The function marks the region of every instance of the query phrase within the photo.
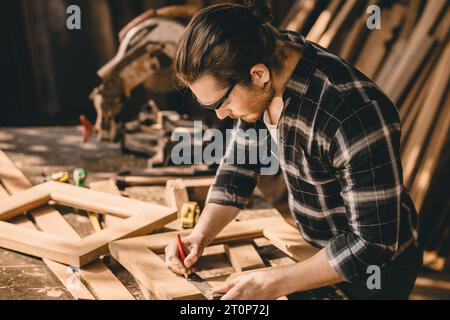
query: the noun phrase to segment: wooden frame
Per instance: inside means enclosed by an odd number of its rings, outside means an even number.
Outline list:
[[[176,213],[173,209],[132,199],[125,198],[56,182],[47,182],[16,194],[3,201],[0,206],[0,243],[1,247],[79,267],[91,262],[100,256],[108,253],[108,243],[122,238],[147,234],[162,227],[169,222],[176,219]],[[5,222],[6,220],[26,211],[34,209],[42,205],[48,204],[49,200],[59,204],[110,215],[126,218],[124,221],[80,240],[72,239],[25,228]]]
[[[135,300],[134,296],[128,290],[102,261],[97,260],[82,268],[75,270],[63,264],[44,258],[43,262],[75,299],[80,300],[92,300],[96,299],[105,300]],[[73,229],[60,212],[48,205],[39,208],[28,213],[30,218],[24,215],[16,216],[12,222],[16,225],[34,230],[40,230],[44,232],[71,239],[80,240],[81,238],[77,232]],[[5,200],[12,194],[19,193],[27,189],[33,187],[31,183],[1,149],[0,152],[0,200]],[[75,278],[81,278],[77,285],[72,285]],[[116,217],[107,215],[106,217],[120,219]]]
[[[214,184],[215,177],[209,177],[211,178],[195,179],[178,179],[168,180],[166,184],[166,189],[165,193],[166,203],[170,208],[176,208],[179,212],[183,204],[189,201],[194,201],[201,202],[206,200],[206,196],[210,186]],[[190,196],[188,188],[192,189]]]
[[[199,290],[183,277],[176,275],[166,268],[165,262],[157,255],[164,253],[164,249],[168,242],[174,239],[178,231],[116,241],[109,244],[110,251],[113,257],[127,269],[137,280],[141,284],[141,288],[147,289],[154,298],[167,300],[176,299],[206,299]],[[298,230],[288,224],[281,218],[276,217],[272,218],[263,218],[230,223],[216,238],[211,245],[243,241],[263,237],[267,238],[274,245],[296,261],[302,261],[314,255],[318,250],[307,243],[300,235]],[[180,231],[182,237],[188,235],[191,230]],[[229,277],[235,277],[235,273]]]

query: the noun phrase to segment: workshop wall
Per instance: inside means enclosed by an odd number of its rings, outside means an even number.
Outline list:
[[[99,80],[96,74],[97,69],[114,56],[118,44],[117,33],[128,21],[148,7],[147,1],[93,0],[63,0],[41,1],[13,0],[4,2],[0,15],[0,32],[6,45],[2,46],[0,63],[4,81],[1,91],[3,99],[0,125],[5,126],[30,125],[57,125],[78,123],[78,115],[87,114],[90,118],[94,118],[94,111],[88,97],[92,89],[98,84]],[[72,4],[78,4],[82,11],[82,30],[69,31],[66,26],[66,8]]]
[[[130,20],[147,9],[176,4],[194,4],[207,5],[224,1],[188,1],[138,0],[133,1],[115,0],[61,0],[41,1],[12,0],[4,1],[0,16],[0,32],[2,40],[7,43],[0,52],[0,62],[3,79],[1,89],[2,102],[1,109],[0,126],[43,125],[54,125],[77,124],[79,115],[84,114],[95,121],[95,112],[88,97],[91,91],[100,81],[96,74],[97,69],[114,56],[118,46],[117,34]],[[66,8],[73,4],[79,5],[82,13],[82,30],[68,30],[66,26]],[[187,112],[192,108],[183,103],[183,93],[175,93],[168,96],[158,96],[156,101],[164,105],[184,105]],[[274,1],[275,23],[281,20],[294,1]]]

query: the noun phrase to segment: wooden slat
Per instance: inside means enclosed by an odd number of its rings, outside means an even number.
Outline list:
[[[443,104],[443,108],[440,116],[431,136],[432,143],[429,144],[425,152],[425,156],[421,161],[421,165],[416,176],[411,188],[410,194],[418,212],[421,210],[435,170],[449,134],[450,126],[450,104],[449,83],[447,86],[447,97]]]
[[[404,13],[404,6],[401,4],[394,4],[392,8],[382,10],[381,22],[383,27],[378,30],[371,30],[365,46],[364,47],[356,63],[356,67],[360,69],[364,74],[370,78],[374,78],[375,75],[386,54],[386,44],[391,40],[394,35],[394,30],[400,25],[402,17]]]
[[[45,184],[49,184],[52,189],[51,194],[52,199],[58,203],[72,207],[99,213],[115,215],[119,217],[126,218],[138,215],[142,213],[146,214],[153,212],[167,212],[169,208],[159,205],[145,202],[129,198],[117,196],[97,191],[56,182],[49,182]]]
[[[156,254],[143,246],[136,246],[131,243],[122,242],[118,241],[110,245],[111,253],[115,258],[123,266],[135,277],[136,277],[143,286],[151,291],[152,295],[159,299],[169,300],[176,299],[204,299],[203,295],[199,291],[199,290],[182,277],[176,275],[168,269],[164,261]]]
[[[225,249],[228,257],[235,271],[240,272],[254,269],[261,268],[265,266],[263,261],[256,250],[252,244],[247,244],[229,245],[225,244]]]
[[[180,218],[180,214],[181,210],[183,204],[189,201],[189,198],[186,186],[183,184],[182,180],[179,179],[175,180],[171,180],[167,181],[166,186],[165,195],[166,205],[177,210],[178,212],[178,218]]]
[[[41,231],[31,230],[5,222],[0,221],[0,247],[1,247],[39,257],[46,258],[70,265],[79,265],[79,259],[77,255],[79,248],[75,242],[67,239],[49,234]]]
[[[42,205],[47,204],[51,200],[49,191],[44,186],[40,186],[32,189],[31,188],[25,191],[18,193],[3,200],[0,206],[0,220],[5,221],[11,218],[20,213],[26,212]]]
[[[420,125],[417,125],[413,128],[407,143],[402,152],[405,185],[409,185],[413,178],[413,172],[416,167],[423,148],[424,144],[437,113],[440,104],[446,91],[450,73],[450,43],[448,43],[445,50],[440,59],[433,77],[430,84],[430,90],[424,102],[424,107],[421,109],[416,121]]]
[[[342,1],[340,0],[331,0],[326,9],[320,14],[307,36],[307,40],[314,42],[318,42],[322,36],[332,20],[336,13]]]
[[[322,36],[318,44],[326,48],[330,45],[335,37],[341,30],[347,19],[357,3],[358,0],[346,0],[342,8],[338,13],[332,20],[331,24],[329,28]]]
[[[401,58],[398,62],[396,67],[390,75],[386,82],[386,83],[381,84],[383,89],[394,102],[397,102],[402,95],[404,91],[418,67],[420,65],[434,43],[435,38],[435,34],[432,34],[432,29],[440,13],[444,8],[446,4],[445,0],[428,1],[423,15],[413,31],[413,35],[403,52]],[[447,26],[447,22],[445,18],[443,20],[443,27]]]
[[[212,242],[211,245],[221,244],[232,241],[240,241],[249,240],[263,236],[263,231],[265,227],[273,224],[278,225],[276,224],[286,223],[281,218],[261,218],[259,219],[255,219],[236,222],[232,222],[224,228]],[[132,243],[143,245],[158,254],[164,253],[165,246],[176,237],[176,233],[184,237],[190,234],[193,230],[184,230],[180,232],[177,231],[151,235],[147,236],[133,238],[122,240],[123,242]]]
[[[339,50],[339,56],[348,61],[353,62],[358,54],[360,49],[359,46],[362,46],[366,41],[367,36],[366,36],[369,31],[366,26],[367,16],[362,14],[353,25],[350,30],[348,34],[342,44]],[[369,5],[375,4],[379,1],[375,0],[370,0]]]
[[[392,49],[382,67],[380,71],[375,78],[376,82],[379,86],[383,87],[395,67],[397,62],[400,58],[410,38],[419,15],[420,15],[419,7],[420,7],[421,0],[410,0],[407,11],[406,18],[404,23],[400,34]]]
[[[89,187],[90,189],[111,194],[118,196],[122,196],[120,191],[117,187],[115,183],[112,179],[107,179],[109,180],[105,180],[93,182],[89,183]],[[106,225],[107,226],[111,226],[117,223],[121,223],[124,219],[108,214],[107,214],[103,216],[103,218]]]
[[[402,139],[406,127],[405,122],[410,120],[410,118],[414,118],[423,102],[423,99],[420,103],[418,107],[416,106],[420,96],[421,96],[423,92],[423,98],[429,90],[429,88],[427,88],[428,80],[431,76],[435,68],[438,59],[442,52],[444,48],[444,44],[438,44],[432,51],[428,57],[425,65],[421,68],[419,76],[409,91],[407,96],[405,100],[402,104],[400,111],[400,118],[403,123],[402,132]],[[402,145],[404,144],[404,140],[402,140]],[[417,107],[416,110],[413,108]]]
[[[305,25],[309,16],[313,11],[316,4],[315,0],[301,0],[296,3],[291,10],[290,17],[285,29],[288,30],[300,32]]]
[[[91,262],[100,256],[108,253],[108,244],[112,241],[132,237],[140,236],[148,234],[156,230],[161,228],[166,224],[176,218],[176,212],[174,211],[165,209],[165,212],[161,212],[155,211],[148,214],[144,214],[124,220],[121,224],[117,224],[102,230],[81,240],[79,244],[80,250],[78,251],[79,259],[77,266],[81,266]]]
[[[265,228],[263,232],[264,236],[268,239],[278,248],[297,261],[302,261],[307,259],[311,257],[320,250],[316,248],[307,243],[301,236],[298,230],[285,222],[284,224],[274,224]]]

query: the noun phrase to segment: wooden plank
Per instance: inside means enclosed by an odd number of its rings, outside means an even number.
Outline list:
[[[413,179],[413,172],[416,167],[424,145],[424,143],[432,126],[440,104],[446,91],[450,73],[450,43],[447,43],[446,49],[442,55],[436,68],[436,72],[431,80],[430,86],[430,90],[424,103],[424,107],[421,109],[416,121],[420,125],[417,125],[413,128],[407,143],[402,152],[405,185],[409,186],[410,181]]]
[[[92,181],[89,185],[90,189],[111,194],[118,196],[122,196],[120,191],[117,187],[115,183],[112,179],[93,182]],[[108,214],[104,215],[103,214],[103,219],[106,225],[107,226],[111,226],[115,224],[116,223],[121,223],[124,219]]]
[[[100,262],[95,262],[84,267],[79,270],[83,281],[86,286],[98,300],[134,300],[133,296],[128,290],[117,278],[106,265]],[[32,212],[33,217],[38,227],[45,232],[63,237],[71,238],[81,240],[81,238],[65,220],[59,212],[54,210],[50,206],[36,211]]]
[[[47,206],[34,210],[30,213],[39,229],[44,232],[58,236],[64,237],[70,239],[81,240],[81,238],[77,232],[67,222],[61,214],[50,206]]]
[[[205,248],[203,254],[204,256],[222,254],[226,253],[225,250],[225,246],[222,244],[218,244],[220,245],[215,245],[209,246]]]
[[[232,241],[238,241],[249,240],[263,236],[263,229],[270,224],[284,223],[284,221],[279,218],[259,218],[261,219],[256,219],[239,222],[232,222],[223,229],[213,241],[210,245],[212,246]],[[110,250],[112,246],[118,243],[125,243],[130,246],[142,246],[147,248],[158,254],[164,253],[164,250],[168,243],[174,239],[178,233],[183,237],[188,236],[193,230],[184,230],[182,231],[168,232],[133,238],[130,238],[113,242],[109,244]]]
[[[206,199],[206,195],[209,188],[215,181],[215,177],[207,177],[209,178],[195,179],[182,179],[168,180],[166,184],[165,197],[167,205],[172,208],[176,208],[178,211],[178,219],[180,218],[180,214],[181,210],[183,204],[189,201],[195,201],[199,202]],[[188,188],[193,190],[192,195],[188,190]],[[192,200],[190,196],[193,198]]]
[[[133,199],[109,194],[93,190],[55,182],[47,182],[51,189],[51,198],[56,202],[64,205],[98,213],[109,214],[124,218],[136,216],[142,213],[146,214],[159,211],[163,212],[167,212],[168,208],[163,206]]]
[[[166,224],[176,218],[176,212],[166,208],[165,212],[154,212],[150,214],[144,214],[124,220],[121,224],[117,224],[102,230],[81,240],[79,244],[80,250],[78,251],[79,259],[77,266],[82,266],[96,259],[100,256],[108,253],[108,244],[113,241],[130,237],[142,236],[161,228]]]
[[[79,249],[76,242],[40,231],[32,230],[1,221],[0,222],[0,247],[6,248],[12,250],[43,258],[47,258],[52,260],[70,265],[79,265],[79,259],[77,253]]]
[[[420,7],[421,0],[410,0],[408,6],[406,17],[399,37],[395,43],[382,67],[376,77],[375,81],[379,86],[383,87],[395,67],[397,62],[403,54],[403,51],[407,44],[410,38],[417,20],[420,13],[419,7]]]
[[[110,245],[111,254],[146,288],[158,299],[170,300],[187,299],[204,299],[203,295],[199,292],[197,288],[184,279],[184,277],[176,275],[168,269],[164,261],[155,253],[142,246],[136,246],[131,243],[117,241]]]
[[[96,262],[80,269],[79,271],[84,283],[98,300],[135,300],[134,296],[127,289],[105,264],[98,262]]]
[[[370,31],[366,44],[362,50],[356,63],[356,67],[361,70],[364,74],[370,78],[374,78],[375,75],[386,54],[386,45],[393,38],[395,29],[400,25],[404,12],[404,6],[401,4],[394,4],[392,8],[382,10],[381,21],[383,28],[378,30],[376,29]]]
[[[337,34],[341,31],[343,26],[357,3],[358,0],[346,0],[342,8],[334,18],[329,28],[322,36],[318,44],[326,48],[330,45]]]
[[[421,96],[425,97],[429,89],[427,86],[429,83],[428,79],[432,76],[434,70],[438,59],[442,52],[444,48],[444,44],[438,44],[432,51],[427,59],[425,65],[421,68],[419,76],[410,90],[405,100],[402,104],[400,110],[400,118],[403,123],[402,132],[402,139],[406,127],[405,122],[415,118],[421,105],[424,102],[420,100],[419,107],[417,107],[417,103]],[[404,144],[404,140],[402,140],[402,145]]]
[[[263,261],[256,250],[252,244],[248,244],[228,245],[226,243],[225,248],[228,257],[234,269],[239,272],[260,268],[265,266]]]
[[[292,8],[289,14],[288,20],[284,29],[299,32],[302,30],[306,23],[309,16],[312,12],[316,4],[314,0],[299,0]]]
[[[0,200],[2,200],[6,199],[10,196],[8,192],[6,191],[1,183],[1,175],[0,178]]]
[[[367,34],[369,31],[366,26],[367,16],[362,14],[353,25],[350,30],[348,34],[342,44],[341,48],[339,48],[339,56],[351,63],[357,59],[354,57],[360,54],[360,48],[367,40]],[[371,0],[369,5],[377,3],[377,0]]]
[[[10,194],[14,194],[25,190],[33,186],[29,181],[28,181],[20,170],[16,168],[16,167],[6,154],[0,149],[0,179],[2,183],[5,188]]]
[[[280,224],[273,224],[263,229],[264,236],[272,242],[275,246],[298,262],[303,261],[311,257],[319,251],[319,249],[314,247],[305,241],[301,236],[298,230],[290,225],[286,223]]]
[[[174,180],[168,180],[166,184],[166,189],[165,193],[166,205],[177,210],[178,214],[178,218],[180,218],[180,214],[181,210],[183,204],[189,201],[187,189],[181,179]]]
[[[410,194],[418,212],[421,210],[434,173],[448,137],[450,126],[450,103],[449,84],[447,84],[447,97],[443,104],[443,109],[440,114],[438,121],[433,131],[430,141],[426,150],[424,158],[421,160],[421,164],[410,190]]]
[[[314,42],[318,42],[322,36],[332,20],[334,16],[335,16],[340,4],[341,4],[341,0],[331,0],[326,9],[322,11],[307,36],[307,40]]]
[[[434,25],[440,13],[444,8],[446,4],[445,0],[428,1],[424,13],[414,30],[411,39],[402,54],[401,58],[398,62],[396,67],[382,87],[389,97],[396,103],[402,95],[404,91],[418,67],[420,65],[434,43],[434,34],[431,33]],[[443,20],[443,27],[447,26],[445,17]]]
[[[3,200],[0,206],[0,220],[5,221],[11,218],[20,213],[26,212],[40,206],[48,203],[51,199],[49,191],[44,186],[41,186],[21,192],[20,192]]]

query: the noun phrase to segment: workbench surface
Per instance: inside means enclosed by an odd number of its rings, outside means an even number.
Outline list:
[[[80,144],[81,134],[76,127],[44,127],[40,128],[0,128],[0,147],[33,183],[37,184],[43,182],[43,176],[63,170],[72,170],[78,167],[84,167],[88,172],[88,181],[107,179],[112,175],[120,171],[145,168],[148,160],[128,155],[122,155],[119,144],[92,141],[84,145]],[[40,259],[6,250],[0,248],[0,300],[5,299],[73,299],[71,295]],[[412,298],[421,298],[450,299],[450,274],[437,274],[428,272],[422,274],[419,278]],[[137,199],[162,203],[164,199],[164,187],[134,187],[125,189],[125,194]],[[118,264],[113,262],[108,265],[111,269],[137,299],[143,299],[142,294],[132,276]],[[92,231],[87,217],[68,213],[65,216],[80,234],[88,234]]]

